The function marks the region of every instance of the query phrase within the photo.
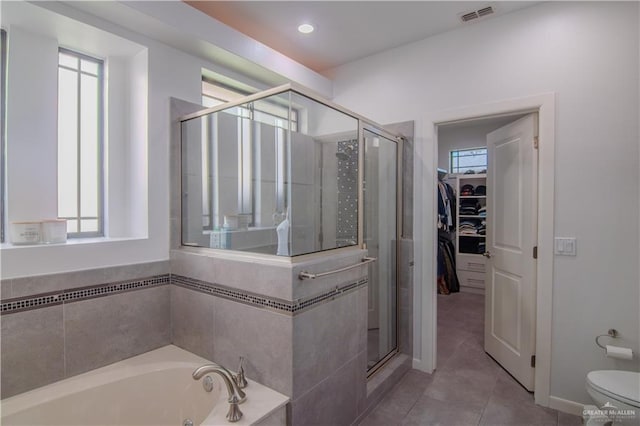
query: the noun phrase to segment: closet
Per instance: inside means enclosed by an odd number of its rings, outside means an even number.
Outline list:
[[[486,226],[492,218],[487,210],[487,169],[491,166],[481,153],[486,150],[486,135],[521,116],[509,116],[440,125],[438,131],[438,256],[438,292],[446,295],[445,284],[450,293],[458,291],[483,294],[485,287],[485,267],[487,260],[483,255],[486,250]],[[454,192],[453,199],[449,200],[450,217],[442,215],[441,187],[448,184]],[[448,262],[455,265],[455,274],[444,274]],[[448,249],[453,248],[452,260],[448,261]],[[445,214],[449,212],[445,203]]]
[[[454,241],[458,224],[458,205],[459,205],[454,187],[448,182],[446,170],[438,169],[438,218],[437,222],[438,234],[437,275],[438,293],[443,294],[447,294],[458,292],[460,288],[457,272],[456,261],[456,252]]]
[[[456,240],[456,255],[457,273],[461,288],[465,291],[480,293],[484,292],[485,277],[484,276],[486,259],[483,255],[486,250],[486,226],[487,220],[486,189],[486,173],[470,173],[458,175],[456,192],[458,202]]]

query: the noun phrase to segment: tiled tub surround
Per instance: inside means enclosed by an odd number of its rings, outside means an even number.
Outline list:
[[[170,325],[168,313],[170,309],[169,262],[156,263],[118,267],[43,276],[3,280],[3,286],[10,285],[12,293],[20,296],[2,299],[0,366],[2,399],[26,391],[152,350],[170,343]],[[104,283],[108,276],[114,277],[117,281]],[[33,292],[40,286],[46,293]],[[145,277],[145,272],[153,275]],[[127,276],[134,278],[123,280]]]
[[[198,425],[215,426],[228,423],[225,418],[228,408],[226,388],[219,376],[211,374],[214,381],[212,393],[205,392],[200,381],[194,381],[191,376],[194,369],[211,362],[174,346],[170,345],[46,386],[6,399],[2,401],[2,423],[40,425],[45,424],[88,425],[178,425],[188,418]],[[285,426],[286,422],[283,416],[288,398],[256,382],[249,380],[250,397],[240,406],[243,416],[238,425],[260,424]]]
[[[367,267],[363,266],[340,274],[313,280],[299,280],[298,275],[302,270],[315,273],[331,270],[357,263],[367,253],[361,250],[301,258],[294,262],[264,259],[218,258],[189,249],[172,252],[171,320],[173,344],[235,368],[239,356],[246,357],[245,370],[248,376],[290,397],[289,420],[293,425],[316,424],[348,425],[354,421],[366,404],[366,357]],[[265,294],[269,288],[265,283],[271,283],[271,295]],[[252,293],[246,290],[247,285],[253,287]]]
[[[368,290],[366,283],[368,268],[364,266],[314,280],[300,280],[297,275],[302,271],[319,273],[355,264],[366,255],[366,251],[350,248],[340,252],[281,260],[248,256],[219,255],[203,249],[186,248],[172,251],[171,321],[173,344],[235,368],[239,355],[246,358],[245,370],[248,376],[290,397],[289,420],[293,425],[319,424],[344,425],[351,424],[382,396],[385,389],[389,389],[409,367],[407,362],[398,363],[398,374],[380,374],[378,393],[367,390],[366,370]],[[410,283],[401,283],[403,297],[410,298]],[[245,293],[247,300],[234,298],[233,292]],[[410,250],[410,241],[404,241],[402,247]],[[402,306],[410,306],[410,300],[405,300]]]
[[[137,278],[104,283],[111,269],[5,280],[6,294],[21,295],[2,299],[2,394],[4,398],[119,361],[171,343],[235,369],[240,355],[246,356],[246,376],[290,397],[288,416],[292,424],[350,424],[373,403],[366,389],[367,267],[363,266],[340,274],[314,280],[300,280],[297,275],[303,270],[316,273],[355,264],[367,252],[350,249],[340,253],[299,259],[294,263],[221,259],[182,250],[173,251],[170,276],[168,262],[115,268],[115,278],[130,276]],[[49,290],[44,294],[25,291],[27,287]],[[145,277],[144,270],[161,273]],[[274,294],[268,294],[270,284]]]

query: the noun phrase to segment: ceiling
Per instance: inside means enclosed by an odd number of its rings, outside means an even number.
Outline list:
[[[466,26],[539,3],[534,1],[339,1],[221,1],[183,0],[188,4],[229,26],[266,45],[317,72],[327,75],[331,69],[349,62],[405,44],[423,39],[436,34]],[[464,23],[460,18],[463,14],[481,9],[491,5],[495,13]],[[314,24],[315,30],[312,34],[300,34],[296,28],[302,23]]]

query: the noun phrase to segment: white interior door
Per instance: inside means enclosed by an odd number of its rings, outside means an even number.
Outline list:
[[[487,215],[490,219],[487,224],[486,240],[487,256],[485,303],[485,351],[495,359],[529,391],[534,390],[534,370],[532,366],[532,357],[535,352],[535,261],[533,252],[537,242],[537,150],[534,146],[534,139],[537,135],[537,114],[530,114],[487,135],[488,164],[487,183]]]

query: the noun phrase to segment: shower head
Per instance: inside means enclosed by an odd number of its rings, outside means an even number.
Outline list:
[[[338,159],[342,161],[346,161],[350,159],[350,155],[354,152],[354,148],[351,146],[347,146],[341,151],[339,151],[335,154]]]

